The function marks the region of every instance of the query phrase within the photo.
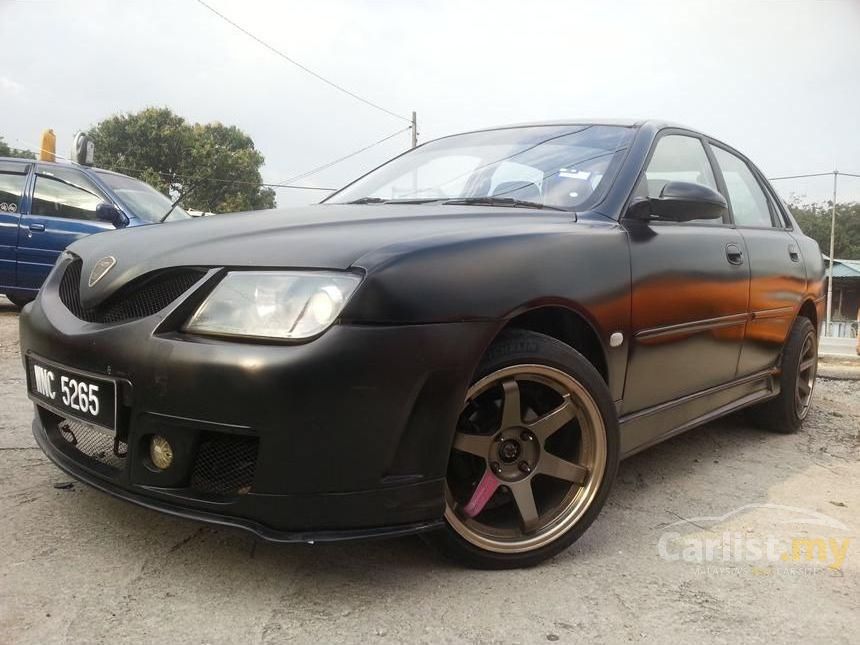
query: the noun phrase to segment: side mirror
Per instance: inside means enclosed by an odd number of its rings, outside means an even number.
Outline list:
[[[706,186],[690,182],[670,181],[665,184],[661,191],[660,196],[638,201],[631,205],[632,215],[639,219],[652,219],[682,222],[703,219],[723,219],[729,209],[724,197],[716,191]]]
[[[112,223],[117,228],[125,226],[128,222],[126,217],[117,207],[110,203],[102,202],[96,208],[96,216],[99,220]]]

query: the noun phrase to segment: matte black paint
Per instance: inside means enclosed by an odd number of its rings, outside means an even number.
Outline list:
[[[21,353],[31,352],[70,366],[124,380],[120,435],[129,440],[129,466],[118,478],[78,462],[51,438],[51,413],[38,408],[33,430],[44,451],[66,471],[130,501],[197,518],[243,526],[274,540],[334,539],[415,532],[438,524],[443,510],[442,486],[455,423],[475,366],[499,332],[521,313],[547,307],[574,313],[597,335],[607,368],[607,384],[620,413],[623,454],[631,453],[711,418],[777,394],[774,371],[787,331],[800,309],[822,315],[823,265],[816,243],[802,234],[780,205],[785,228],[760,231],[733,227],[730,212],[725,223],[674,223],[625,219],[635,186],[657,136],[673,132],[704,136],[658,122],[629,123],[638,129],[619,174],[603,200],[584,213],[478,206],[402,205],[331,205],[214,217],[92,236],[69,247],[84,262],[82,281],[101,257],[113,255],[118,265],[91,289],[82,286],[83,305],[92,307],[138,276],[166,267],[192,266],[210,269],[187,297],[153,316],[116,325],[90,324],[77,319],[60,303],[56,288],[69,257],[62,258],[37,299],[21,316]],[[366,277],[336,325],[311,342],[275,344],[236,342],[184,335],[178,329],[227,268],[335,268],[363,273]],[[259,436],[260,454],[252,493],[227,500],[204,498],[187,488],[188,465],[196,435],[206,430]],[[155,432],[170,436],[179,447],[176,470],[158,474],[144,467],[146,440]],[[607,341],[614,331],[626,340],[614,349]],[[788,254],[792,242],[797,245],[797,262]]]

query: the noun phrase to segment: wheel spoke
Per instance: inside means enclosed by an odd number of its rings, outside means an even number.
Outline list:
[[[504,397],[502,405],[501,429],[522,425],[522,421],[520,395],[520,389],[517,381],[513,379],[509,379],[502,383],[504,393]]]
[[[489,452],[489,448],[491,440],[491,436],[482,435],[468,434],[461,432],[457,432],[454,439],[453,448],[459,451],[469,453],[477,456],[486,459]]]
[[[816,358],[812,357],[800,363],[800,372],[804,372],[810,369],[815,363]]]
[[[580,485],[584,484],[588,475],[588,469],[583,466],[563,459],[544,451],[541,456],[538,465],[537,472]]]
[[[572,402],[569,395],[565,395],[563,403],[528,426],[531,431],[537,436],[542,443],[554,433],[576,417],[576,408]]]
[[[498,487],[500,482],[490,470],[486,470],[481,480],[474,491],[470,500],[463,508],[463,512],[470,517],[475,517],[481,512],[487,503],[492,497]]]
[[[809,383],[805,380],[799,380],[798,385],[799,391],[805,396],[811,391],[811,387]]]
[[[532,488],[530,479],[526,479],[509,486],[522,521],[523,531],[528,532],[532,531],[537,525],[539,517]]]

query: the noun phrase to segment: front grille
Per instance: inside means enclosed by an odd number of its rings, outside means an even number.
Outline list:
[[[80,297],[80,286],[82,266],[82,260],[76,260],[67,267],[61,280],[59,292],[61,300],[68,310],[81,320],[96,323],[113,323],[136,319],[155,314],[174,301],[205,275],[205,270],[190,268],[172,269],[150,273],[128,284],[102,304],[92,309],[83,308]]]
[[[125,463],[125,456],[127,452],[127,444],[117,440],[116,447],[114,437],[96,429],[90,425],[71,420],[65,419],[59,422],[58,427],[61,438],[85,456],[118,471],[123,470]]]
[[[216,434],[212,434],[203,438],[198,450],[191,477],[191,487],[197,491],[222,495],[247,494],[251,490],[255,473],[259,441],[256,437],[251,437]]]

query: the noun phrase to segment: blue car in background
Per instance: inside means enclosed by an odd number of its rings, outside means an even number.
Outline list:
[[[173,205],[170,199],[144,182],[115,172],[79,165],[0,157],[0,291],[19,308],[34,298],[61,252],[78,238],[108,230],[156,223],[191,217],[181,208]]]

